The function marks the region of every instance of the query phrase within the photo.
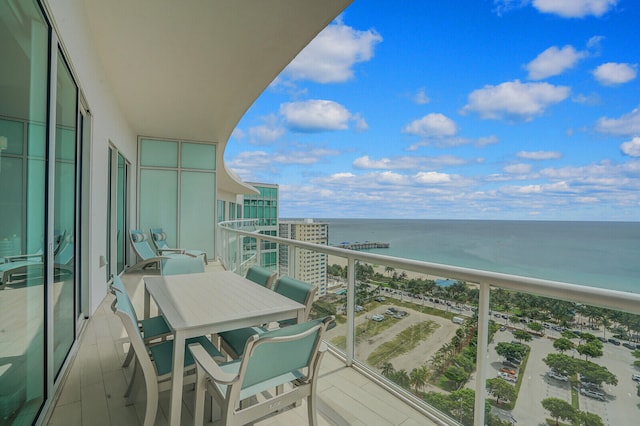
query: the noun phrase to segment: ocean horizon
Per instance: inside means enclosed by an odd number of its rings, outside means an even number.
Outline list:
[[[640,292],[640,222],[545,221],[489,220],[394,219],[346,219],[318,218],[314,221],[329,223],[329,245],[335,245],[345,242],[383,242],[391,244],[389,248],[366,250],[369,252],[430,262],[590,286],[636,293]]]

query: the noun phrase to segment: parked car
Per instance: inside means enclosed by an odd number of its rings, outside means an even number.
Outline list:
[[[568,381],[568,377],[567,377],[552,370],[547,373],[547,375],[550,377],[554,379],[566,382]]]
[[[587,389],[583,387],[579,390],[581,394],[589,397],[603,401],[605,401],[605,397],[604,393],[595,390]]]
[[[507,328],[503,325],[504,326],[501,326],[499,330],[501,331],[505,331],[506,329]]]
[[[620,346],[621,345],[620,341],[617,340],[612,338],[610,338],[609,337],[608,342],[613,344],[617,346]]]
[[[378,314],[374,314],[371,319],[374,321],[379,322],[380,322],[385,319],[384,315]]]
[[[606,343],[607,341],[604,337],[598,336],[597,339],[603,343]]]
[[[395,315],[395,312],[394,312],[389,309],[388,308],[385,312],[386,315],[391,315],[391,316]]]
[[[513,362],[507,360],[503,362],[503,364],[504,366],[514,368],[514,369],[519,367],[518,365]]]
[[[632,374],[631,378],[632,378],[633,381],[640,382],[640,374]]]
[[[506,367],[502,367],[501,366],[500,371],[511,375],[515,375],[516,373],[517,372],[513,369]]]
[[[355,308],[355,312],[360,312],[364,310],[364,307],[360,305],[356,305]]]
[[[508,373],[499,372],[497,376],[507,381],[515,383],[517,381],[517,377],[507,374]]]
[[[375,298],[375,301],[380,302],[384,302],[386,300],[385,297],[379,296]]]
[[[635,350],[636,349],[636,345],[628,342],[625,342],[621,345],[631,350]]]
[[[507,361],[517,365],[519,366],[521,364],[521,360],[517,358],[507,358]]]

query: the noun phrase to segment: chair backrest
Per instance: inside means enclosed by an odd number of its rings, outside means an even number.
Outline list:
[[[125,287],[123,282],[119,276],[114,274],[113,276],[112,274],[112,282],[110,286],[111,290],[111,291],[115,296],[115,291],[123,292],[128,294]]]
[[[174,275],[183,274],[200,273],[205,272],[205,268],[204,261],[202,256],[192,257],[184,256],[186,257],[172,257],[162,260],[161,271],[162,275]]]
[[[167,236],[165,232],[163,232],[163,228],[150,228],[151,239],[157,250],[158,249],[162,249],[169,248],[167,241]]]
[[[286,276],[281,276],[276,283],[274,291],[277,293],[287,297],[297,302],[305,305],[305,320],[308,319],[316,290],[316,287],[308,283]]]
[[[156,376],[157,374],[145,345],[143,339],[135,311],[127,292],[117,291],[113,291],[116,297],[114,305],[112,303],[112,309],[116,315],[120,317],[136,356],[142,368],[145,379]]]
[[[73,236],[67,236],[60,244],[57,252],[54,256],[54,260],[56,265],[70,265],[74,259],[75,253],[75,246],[73,243]]]
[[[146,236],[143,231],[135,229],[129,230],[129,235],[132,247],[138,256],[143,260],[147,260],[156,257],[155,251],[150,247]]]
[[[246,278],[256,283],[269,289],[271,289],[277,273],[269,270],[268,269],[258,265],[253,265],[248,269],[246,274]]]

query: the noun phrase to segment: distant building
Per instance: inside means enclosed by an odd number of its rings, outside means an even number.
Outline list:
[[[327,255],[322,253],[312,252],[305,250],[297,250],[295,254],[295,261],[291,259],[288,247],[281,246],[279,252],[280,259],[279,270],[280,275],[288,275],[317,286],[316,297],[322,296],[327,293]],[[328,245],[329,223],[314,222],[311,218],[303,221],[281,221],[279,224],[279,237],[314,243]]]
[[[278,236],[278,185],[262,183],[248,183],[258,190],[259,194],[243,195],[243,219],[257,219],[257,226],[261,234],[272,236]],[[277,243],[265,241],[261,248],[261,257],[260,264],[274,271],[278,270],[278,252]],[[256,240],[252,239],[246,244],[253,244],[253,247],[244,247],[255,251]]]

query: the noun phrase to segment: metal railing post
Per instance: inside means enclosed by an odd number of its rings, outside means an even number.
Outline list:
[[[256,255],[257,263],[258,265],[262,265],[261,248],[263,240],[260,238],[256,236]]]
[[[355,268],[355,257],[348,257],[347,276],[347,300],[346,304],[347,316],[346,354],[346,362],[347,366],[351,366],[354,358],[355,348]]]
[[[476,384],[474,408],[474,426],[485,426],[485,409],[486,379],[488,363],[488,343],[489,331],[488,332],[489,319],[490,286],[486,283],[481,283],[480,286],[479,298],[477,332]]]

